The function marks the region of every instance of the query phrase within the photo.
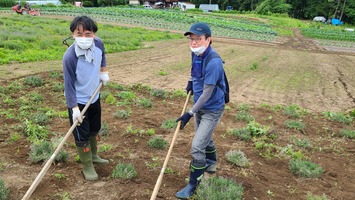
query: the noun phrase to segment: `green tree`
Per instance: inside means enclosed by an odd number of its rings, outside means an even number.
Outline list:
[[[291,7],[291,5],[285,2],[287,1],[283,0],[264,0],[255,10],[256,13],[261,14],[278,13],[287,13],[290,11]]]

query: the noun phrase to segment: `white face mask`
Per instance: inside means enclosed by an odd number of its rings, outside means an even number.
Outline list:
[[[204,53],[207,48],[206,46],[202,46],[200,47],[194,48],[190,46],[191,51],[197,55],[198,56]]]
[[[90,48],[93,44],[93,38],[79,37],[75,37],[75,44],[81,49],[86,50]]]

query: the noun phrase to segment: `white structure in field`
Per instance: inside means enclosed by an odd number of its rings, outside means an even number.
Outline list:
[[[33,5],[42,5],[49,4],[59,5],[63,4],[59,1],[61,0],[37,0],[33,1],[29,0],[31,1],[26,1],[28,4]]]
[[[178,2],[178,7],[182,10],[184,11],[188,9],[195,9],[195,4],[193,4],[189,2]]]
[[[203,10],[205,12],[209,12],[218,11],[219,9],[219,8],[218,4],[200,4],[199,9]]]
[[[139,0],[129,0],[129,4],[132,5],[140,5],[140,4]]]

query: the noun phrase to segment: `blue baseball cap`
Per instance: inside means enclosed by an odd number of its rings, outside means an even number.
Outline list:
[[[211,31],[209,26],[205,23],[199,22],[200,23],[196,23],[191,26],[188,32],[187,32],[183,35],[186,36],[191,34],[200,35],[198,36],[202,35],[206,35],[211,36]]]

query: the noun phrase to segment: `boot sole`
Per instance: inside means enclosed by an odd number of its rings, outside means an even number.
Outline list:
[[[81,171],[83,176],[85,180],[89,181],[93,181],[98,180],[98,176],[96,177],[86,177],[84,173],[82,172],[84,171]]]
[[[214,164],[209,166],[208,166],[205,171],[210,174],[214,174],[216,171],[216,164]]]

